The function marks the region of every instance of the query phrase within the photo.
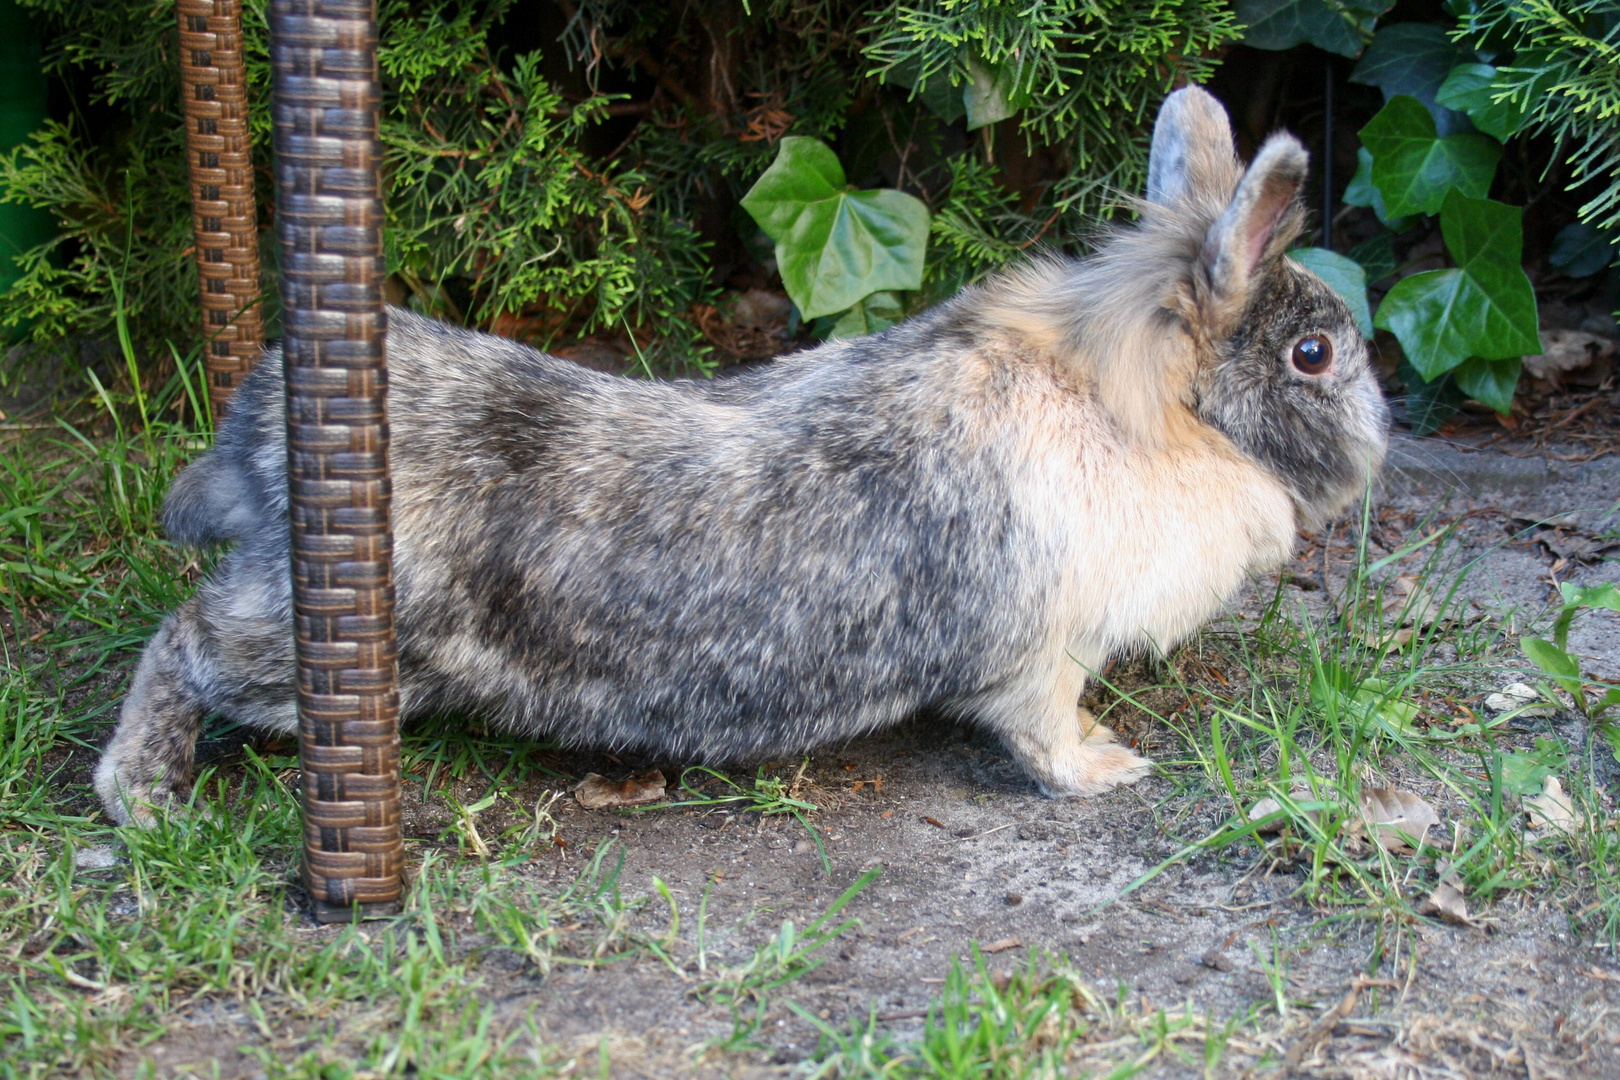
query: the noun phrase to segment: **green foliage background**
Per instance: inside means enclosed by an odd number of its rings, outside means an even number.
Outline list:
[[[923,302],[950,292],[1036,243],[1070,246],[1142,178],[1148,129],[1158,101],[1176,82],[1208,78],[1214,52],[1238,34],[1225,0],[724,0],[702,3],[603,0],[517,5],[511,0],[381,0],[379,11],[387,157],[388,262],[396,297],[441,317],[545,340],[609,328],[633,328],[639,342],[676,370],[710,365],[693,307],[715,300],[724,275],[770,248],[736,204],[788,134],[819,137],[837,149],[853,185],[898,187],[923,199],[934,214]],[[135,336],[153,348],[194,338],[197,315],[172,0],[21,0],[45,23],[50,70],[67,81],[72,117],[48,124],[0,165],[3,196],[50,210],[62,227],[58,240],[29,254],[23,278],[0,298],[0,321],[42,342],[106,333],[114,318],[113,279],[121,277]],[[275,326],[265,0],[245,0],[269,324]]]

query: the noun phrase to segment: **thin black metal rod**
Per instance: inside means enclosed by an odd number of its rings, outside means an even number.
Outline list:
[[[1333,249],[1333,223],[1335,206],[1333,168],[1334,140],[1334,61],[1330,54],[1324,57],[1324,103],[1322,173],[1322,247],[1329,250]]]

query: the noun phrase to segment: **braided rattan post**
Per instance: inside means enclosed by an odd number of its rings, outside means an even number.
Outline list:
[[[279,237],[281,257],[294,588],[306,871],[318,918],[332,921],[397,911],[402,857],[385,390],[382,225],[375,19],[371,0],[272,0],[271,21]]]
[[[200,282],[208,389],[214,415],[218,417],[235,386],[256,361],[262,346],[257,220],[252,167],[239,0],[178,0],[182,85],[195,235],[195,252]]]

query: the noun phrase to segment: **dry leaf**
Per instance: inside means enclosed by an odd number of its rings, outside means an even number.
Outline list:
[[[1607,371],[1615,352],[1615,343],[1612,339],[1580,330],[1557,329],[1541,331],[1542,354],[1522,357],[1524,371],[1535,378],[1558,384],[1566,380],[1596,384]]]
[[[1386,650],[1405,648],[1419,632],[1440,621],[1442,606],[1429,588],[1412,575],[1401,575],[1388,583],[1383,594],[1383,616],[1379,626],[1370,626],[1363,635],[1363,641],[1370,648]]]
[[[1565,533],[1561,530],[1544,530],[1535,537],[1556,558],[1591,564],[1602,562],[1606,553],[1620,546],[1620,542],[1611,537],[1594,535],[1582,532]]]
[[[1419,907],[1420,913],[1438,915],[1445,921],[1457,924],[1469,924],[1471,920],[1466,907],[1461,880],[1454,873],[1448,872],[1443,875],[1435,890]]]
[[[1268,796],[1258,801],[1248,812],[1247,819],[1251,822],[1258,821],[1281,810],[1281,805],[1275,798]],[[1286,823],[1286,819],[1280,819],[1256,830],[1261,833],[1272,833],[1279,832]]]
[[[1023,943],[1017,937],[1007,937],[981,947],[981,952],[985,954],[993,954],[1015,948],[1021,947]]]
[[[1428,587],[1412,575],[1402,575],[1392,582],[1386,598],[1385,609],[1393,618],[1399,618],[1402,625],[1425,629],[1440,619],[1442,606]]]
[[[1439,824],[1437,813],[1426,801],[1413,793],[1387,788],[1363,789],[1361,796],[1361,809],[1368,823],[1374,827],[1373,838],[1383,849],[1400,852],[1422,846],[1428,829]]]
[[[1283,809],[1279,801],[1272,797],[1268,796],[1261,799],[1248,811],[1247,818],[1250,822],[1258,821]],[[1257,830],[1263,834],[1280,833],[1290,822],[1285,816]],[[1290,796],[1295,802],[1311,798],[1309,790],[1302,787],[1297,787],[1290,790]],[[1319,812],[1312,810],[1303,811],[1303,816],[1315,824],[1319,819]]]
[[[1556,776],[1548,776],[1543,783],[1542,791],[1539,795],[1525,798],[1523,802],[1534,832],[1529,839],[1534,842],[1553,832],[1569,834],[1577,828],[1581,819],[1568,796],[1563,791],[1561,782]]]
[[[595,809],[642,805],[660,800],[665,797],[666,781],[660,769],[649,769],[635,774],[620,782],[610,781],[598,774],[590,773],[573,791],[581,807]]]

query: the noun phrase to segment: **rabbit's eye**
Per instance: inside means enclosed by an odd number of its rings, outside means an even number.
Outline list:
[[[1291,362],[1295,369],[1304,374],[1317,375],[1324,373],[1332,364],[1333,350],[1331,339],[1324,335],[1312,335],[1302,339],[1294,345],[1291,356]]]

